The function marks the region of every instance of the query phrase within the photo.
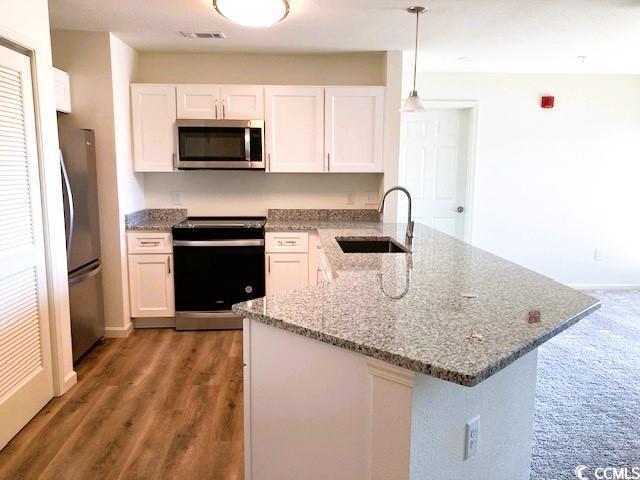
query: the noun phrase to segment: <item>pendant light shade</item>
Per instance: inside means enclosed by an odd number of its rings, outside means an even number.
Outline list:
[[[409,97],[405,101],[400,111],[405,112],[421,112],[425,111],[425,108],[419,96],[418,97],[418,92],[414,90],[410,93]]]
[[[410,13],[416,15],[416,27],[415,44],[414,61],[413,84],[413,89],[410,93],[408,98],[405,101],[400,111],[403,112],[420,112],[425,111],[424,105],[423,105],[416,89],[417,66],[418,48],[419,26],[419,22],[420,14],[429,11],[425,7],[419,6],[413,6],[406,9]]]
[[[284,19],[287,15],[289,11],[289,5],[287,0],[213,0],[213,4],[216,10],[223,16],[233,22],[244,26],[253,27],[268,27]]]

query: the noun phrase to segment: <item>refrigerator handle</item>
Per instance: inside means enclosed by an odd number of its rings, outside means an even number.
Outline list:
[[[85,281],[95,276],[102,271],[102,264],[97,264],[99,265],[95,266],[90,270],[70,277],[68,282],[70,286],[76,285]]]
[[[69,251],[70,246],[72,239],[74,224],[74,215],[75,217],[73,195],[71,190],[70,185],[69,179],[64,161],[62,150],[60,148],[59,152],[60,162],[64,187],[67,195],[67,199],[69,212],[69,227],[67,233],[66,243],[67,251]]]

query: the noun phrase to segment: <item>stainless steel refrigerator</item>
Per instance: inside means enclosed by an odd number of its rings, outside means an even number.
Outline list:
[[[60,153],[67,247],[73,360],[76,362],[104,336],[104,322],[101,265],[100,238],[95,146],[95,136],[92,130],[75,129],[61,126],[59,130]]]

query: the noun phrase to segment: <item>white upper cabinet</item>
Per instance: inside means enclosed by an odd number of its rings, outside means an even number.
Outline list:
[[[220,86],[221,118],[237,120],[260,120],[264,119],[264,87],[260,86],[240,85]]]
[[[265,108],[266,144],[268,155],[269,172],[321,172],[325,171],[324,152],[324,89],[319,87],[276,86],[265,88]]]
[[[325,150],[327,155],[329,172],[383,172],[383,125],[384,87],[327,87],[325,91]]]
[[[175,144],[176,98],[176,89],[173,85],[135,84],[131,86],[132,115],[134,150],[134,168],[136,172],[165,172],[174,171]]]
[[[247,120],[260,120],[264,118],[264,90],[263,86],[239,85],[229,85],[225,86],[213,85],[177,85],[177,117],[181,119],[224,119]]]
[[[71,112],[70,85],[69,75],[65,72],[56,68],[53,68],[54,76],[53,74],[54,82],[54,91],[56,106],[56,110],[60,112],[69,113]]]
[[[220,87],[212,85],[177,85],[177,117],[181,119],[211,119],[222,118],[221,114],[220,95]]]

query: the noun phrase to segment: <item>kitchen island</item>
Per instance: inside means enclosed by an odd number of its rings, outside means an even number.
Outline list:
[[[337,241],[352,238],[391,238],[402,245],[406,225],[363,222],[269,220],[266,230],[317,231],[325,262],[331,270],[331,280],[316,286],[235,305],[233,310],[244,318],[245,403],[245,478],[254,480],[315,479],[343,479],[526,480],[529,475],[536,378],[537,347],[601,306],[598,300],[421,224],[416,226],[411,253],[344,253]]]

